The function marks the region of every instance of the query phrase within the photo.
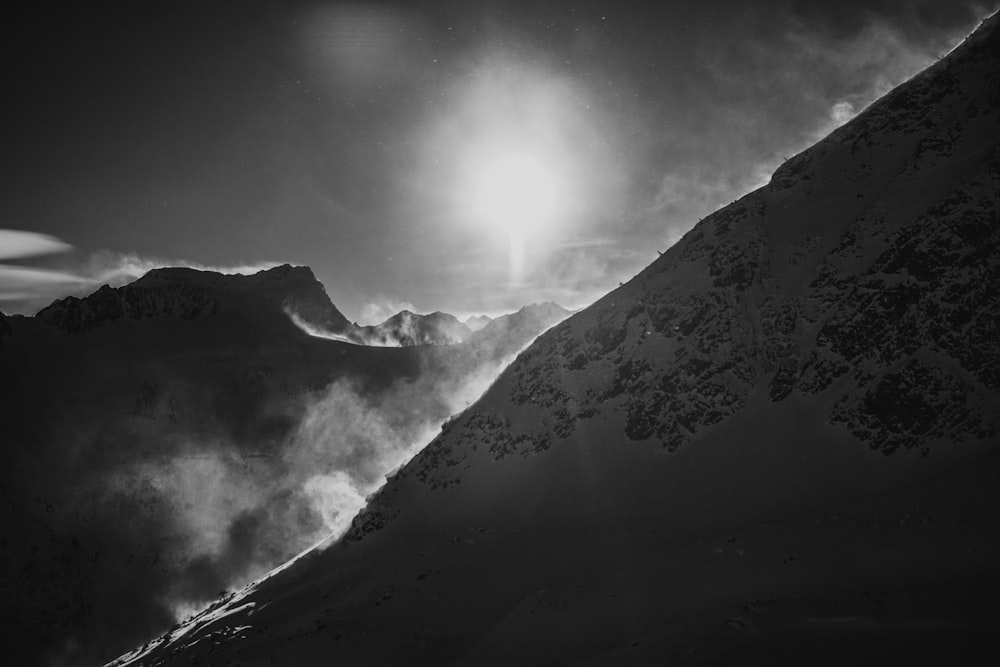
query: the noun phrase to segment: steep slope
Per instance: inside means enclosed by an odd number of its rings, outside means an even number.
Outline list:
[[[333,657],[345,664],[858,664],[967,662],[994,642],[1000,535],[994,516],[1000,497],[998,449],[1000,266],[1000,17],[994,16],[949,56],[893,91],[849,123],[779,168],[769,184],[710,216],[636,278],[543,335],[506,370],[481,400],[454,420],[373,498],[341,542],[312,552],[114,664],[309,664]]]

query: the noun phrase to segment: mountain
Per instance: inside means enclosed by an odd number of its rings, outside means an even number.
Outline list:
[[[967,662],[992,646],[998,615],[1000,537],[995,518],[998,501],[1000,252],[1000,20],[996,14],[944,59],[892,91],[847,124],[780,167],[768,184],[707,217],[637,277],[542,335],[505,370],[480,400],[453,420],[376,494],[342,539],[300,557],[113,664],[310,664],[333,657],[345,664],[858,664]]]
[[[346,333],[347,338],[360,344],[384,346],[453,345],[467,341],[472,347],[485,349],[493,353],[503,348],[505,354],[518,351],[523,341],[531,340],[541,332],[567,317],[571,312],[554,303],[549,302],[542,304],[531,304],[514,313],[492,319],[485,316],[472,317],[464,324],[452,315],[438,311],[427,315],[421,315],[404,310],[379,324],[362,327],[354,325]]]
[[[60,299],[34,317],[0,317],[0,522],[4,527],[0,564],[0,622],[7,631],[3,658],[12,664],[97,664],[170,627],[181,616],[280,564],[348,522],[370,492],[451,416],[480,394],[510,358],[543,330],[512,332],[509,338],[476,346],[368,347],[311,335],[306,330],[351,332],[351,327],[308,268],[285,265],[247,276],[172,268],[154,270],[127,286],[103,287],[87,297]]]
[[[250,276],[230,275],[184,268],[164,268],[151,270],[137,281],[119,288],[112,288],[106,285],[85,298],[68,297],[57,301],[37,314],[36,318],[69,334],[78,333],[124,318],[131,320],[156,319],[198,319],[214,316],[222,303],[222,317],[253,317],[258,327],[262,318],[276,319],[283,324],[288,323],[284,311],[291,310],[315,326],[336,332],[344,332],[351,324],[333,305],[324,288],[308,267],[283,265]]]
[[[422,315],[403,310],[380,324],[356,328],[350,333],[351,337],[364,344],[397,346],[442,345],[459,343],[466,339],[472,331],[452,315],[438,311],[427,315]]]

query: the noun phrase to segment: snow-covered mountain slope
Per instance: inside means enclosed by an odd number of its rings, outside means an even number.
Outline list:
[[[993,16],[949,56],[893,91],[849,123],[781,167],[768,185],[709,216],[636,278],[544,334],[507,369],[481,399],[453,421],[369,502],[340,543],[308,554],[115,664],[308,664],[331,659],[347,664],[857,664],[970,662],[975,651],[991,647],[998,619],[1000,536],[994,516],[999,499],[1000,341],[1000,16]]]

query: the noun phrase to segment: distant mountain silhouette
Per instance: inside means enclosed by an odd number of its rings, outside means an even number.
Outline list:
[[[351,325],[342,332],[345,337],[360,344],[382,346],[452,345],[468,341],[473,347],[496,351],[500,345],[509,353],[519,350],[522,341],[529,340],[552,325],[568,316],[571,312],[554,303],[550,302],[543,304],[531,304],[514,313],[491,318],[484,316],[468,318],[473,326],[461,322],[454,316],[440,311],[423,315],[404,310],[376,325],[363,326]]]
[[[770,183],[707,217],[634,279],[545,333],[510,365],[480,400],[454,419],[374,496],[339,543],[306,554],[113,665],[309,664],[332,659],[346,664],[579,665],[666,664],[946,664],[992,650],[998,619],[1000,531],[997,526],[1000,408],[1000,30],[996,14],[955,50],[776,171]]]
[[[350,336],[365,344],[371,344],[397,346],[439,345],[460,343],[468,337],[472,331],[452,315],[438,311],[427,315],[422,315],[403,310],[380,324],[355,328]]]
[[[79,333],[123,318],[132,320],[155,319],[195,319],[213,317],[222,302],[221,317],[244,317],[252,314],[256,324],[277,320],[283,327],[288,324],[284,310],[290,309],[315,326],[338,332],[346,331],[351,324],[333,305],[324,288],[308,267],[283,265],[248,276],[223,274],[186,268],[164,268],[152,270],[136,281],[119,288],[112,288],[106,285],[85,298],[68,297],[57,301],[37,314],[37,319],[69,333]]]

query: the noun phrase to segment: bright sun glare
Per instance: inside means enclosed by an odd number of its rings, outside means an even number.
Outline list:
[[[502,157],[487,165],[480,176],[476,194],[476,207],[481,218],[494,229],[505,232],[509,237],[523,237],[547,224],[551,219],[555,203],[556,190],[552,173],[542,161],[531,155],[515,154]]]

